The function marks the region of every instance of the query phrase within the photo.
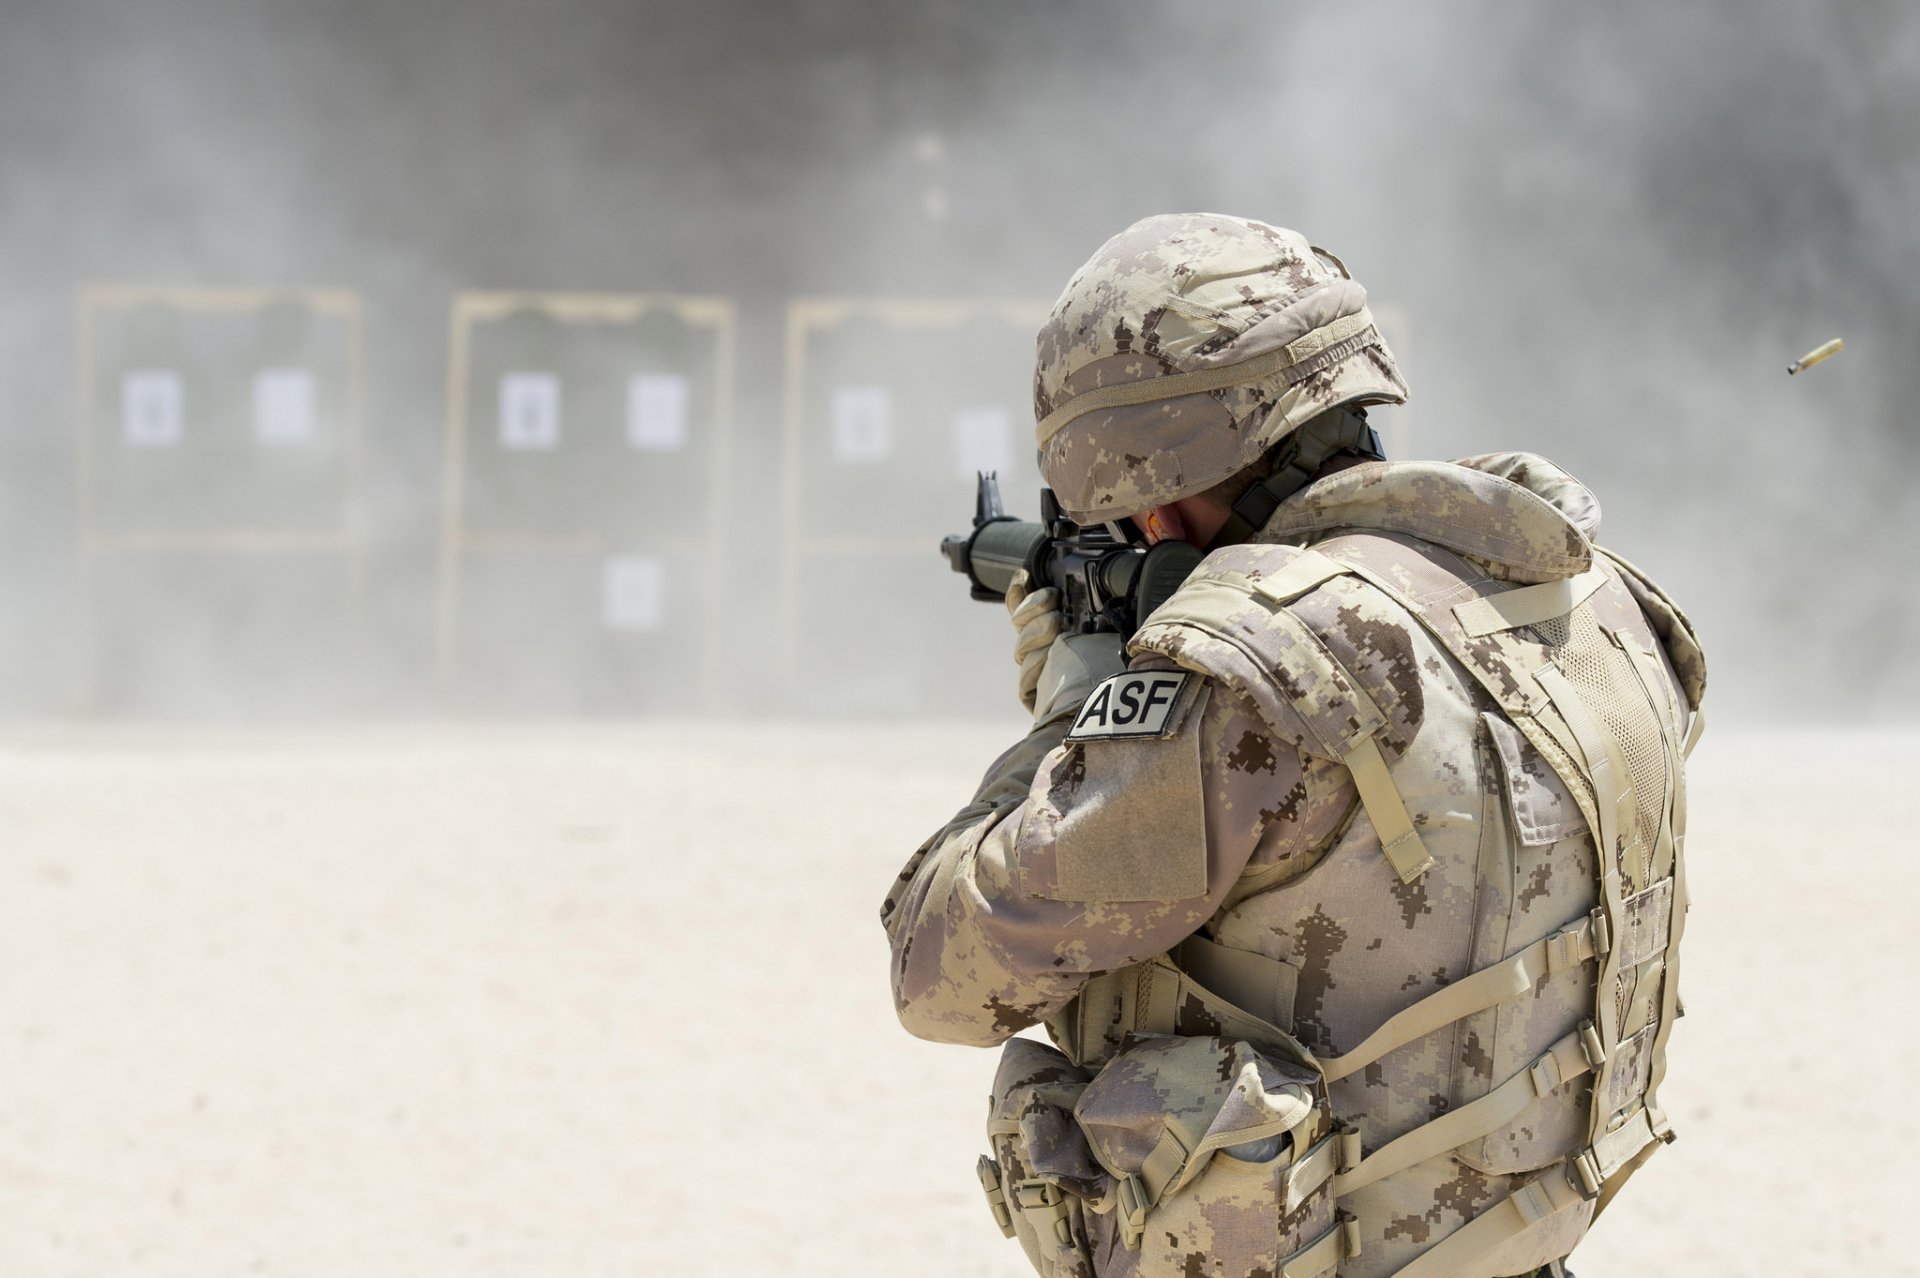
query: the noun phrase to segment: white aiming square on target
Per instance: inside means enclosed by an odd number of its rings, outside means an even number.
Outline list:
[[[837,460],[851,462],[866,462],[883,460],[892,454],[892,442],[890,397],[887,388],[879,386],[853,386],[837,389],[832,396],[830,413],[832,447]]]
[[[303,368],[264,369],[255,375],[253,383],[253,428],[256,441],[265,446],[296,446],[312,442],[316,433],[316,388],[312,375]]]
[[[957,476],[971,482],[979,471],[1007,474],[1012,468],[1012,427],[1009,413],[995,405],[962,409],[954,415],[951,425],[952,454]]]
[[[686,378],[676,374],[648,373],[630,376],[627,386],[627,436],[630,447],[638,451],[678,451],[686,446],[689,433],[689,384]]]
[[[180,444],[183,433],[184,388],[180,376],[176,372],[160,370],[131,371],[124,375],[121,388],[121,422],[123,443],[134,448],[171,448]]]
[[[645,632],[657,630],[662,626],[665,589],[665,572],[663,563],[653,556],[628,554],[611,556],[604,561],[602,577],[602,622],[608,630],[623,632]]]
[[[516,451],[547,451],[557,447],[560,435],[561,409],[561,390],[557,377],[544,373],[515,372],[504,375],[500,380],[498,404],[500,442],[504,448]]]

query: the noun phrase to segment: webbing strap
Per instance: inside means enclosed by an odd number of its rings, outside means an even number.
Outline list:
[[[1250,385],[1274,373],[1289,369],[1334,345],[1360,335],[1374,326],[1370,311],[1363,309],[1314,329],[1289,344],[1236,363],[1215,366],[1181,374],[1154,377],[1093,388],[1074,396],[1036,424],[1037,443],[1042,445],[1072,421],[1088,413],[1104,409],[1164,401],[1226,388]]]
[[[1211,1032],[1230,1037],[1238,1037],[1308,1069],[1315,1069],[1315,1059],[1292,1033],[1213,990],[1178,966],[1172,954],[1162,955],[1137,966],[1154,970],[1139,979],[1143,988],[1150,982],[1154,992],[1152,1002],[1166,1006],[1166,1016],[1150,1024],[1141,1022],[1138,1003],[1133,1009],[1120,1009],[1123,1022],[1115,1027],[1123,1033],[1173,1034],[1179,1031],[1178,1016],[1180,1005],[1194,1005],[1213,1021]]]
[[[1342,761],[1351,773],[1362,804],[1378,835],[1387,858],[1403,883],[1411,884],[1435,863],[1421,839],[1391,777],[1375,737],[1368,736],[1358,741]]]
[[[1447,1278],[1464,1270],[1476,1258],[1491,1252],[1541,1220],[1577,1206],[1587,1199],[1572,1183],[1563,1164],[1515,1191],[1396,1272],[1393,1278]]]
[[[1348,566],[1310,548],[1292,559],[1276,572],[1267,575],[1252,583],[1252,588],[1258,593],[1278,603],[1287,603],[1330,579],[1350,573]]]
[[[1567,724],[1587,765],[1587,775],[1594,789],[1603,861],[1602,878],[1614,877],[1611,867],[1634,813],[1634,795],[1624,756],[1612,733],[1597,718],[1565,675],[1551,664],[1539,670],[1534,677]]]
[[[1375,734],[1385,729],[1386,719],[1359,682],[1330,651],[1318,633],[1283,606],[1277,606],[1271,615],[1277,625],[1291,628],[1300,641],[1296,656],[1303,666],[1293,672],[1306,691],[1291,695],[1296,709],[1326,757],[1338,758],[1352,775],[1357,792],[1392,867],[1403,883],[1412,883],[1434,864],[1390,775]],[[1316,691],[1348,700],[1354,710],[1350,716],[1335,713],[1326,694],[1316,700]],[[1321,571],[1317,565],[1302,572],[1308,578]],[[1252,583],[1251,590],[1265,595],[1260,583]]]
[[[1179,973],[1161,964],[1147,964],[1140,974],[1133,1026],[1136,1033],[1171,1034],[1176,1033],[1180,985]]]
[[[1647,1086],[1643,1096],[1656,1135],[1665,1141],[1672,1138],[1671,1130],[1657,1095],[1666,1073],[1666,1047],[1673,1026],[1678,1018],[1680,958],[1680,942],[1684,931],[1688,902],[1683,854],[1676,854],[1672,871],[1673,895],[1662,988],[1662,1002],[1659,1027],[1655,1034]]]
[[[1683,844],[1686,795],[1684,764],[1704,726],[1703,715],[1696,709],[1693,726],[1677,758],[1671,725],[1663,718],[1660,724],[1668,762],[1668,802],[1662,818],[1662,839],[1672,852],[1669,872],[1670,896],[1666,935],[1662,938],[1666,957],[1662,978],[1659,1021],[1652,1046],[1648,1081],[1643,1099],[1653,1134],[1663,1140],[1671,1140],[1671,1130],[1656,1095],[1666,1073],[1665,1051],[1672,1027],[1678,1018],[1680,947],[1688,907]],[[1636,669],[1652,698],[1658,671],[1651,654],[1634,645],[1627,645]]]
[[[1146,1206],[1150,1208],[1158,1202],[1184,1165],[1189,1153],[1172,1126],[1164,1126],[1161,1136],[1144,1160],[1136,1174],[1146,1192]]]
[[[1632,1158],[1605,1181],[1595,1203],[1593,1220],[1597,1221],[1604,1212],[1612,1199],[1637,1170],[1649,1160],[1655,1151],[1662,1147],[1662,1142],[1657,1140],[1651,1142],[1637,1153]]]
[[[1623,824],[1631,820],[1633,795],[1623,756],[1611,733],[1596,720],[1576,690],[1558,669],[1548,665],[1534,677],[1567,724],[1586,763],[1599,824],[1597,844],[1599,877],[1605,914],[1611,934],[1623,935],[1625,925],[1621,875],[1615,867]],[[1604,963],[1595,988],[1602,1039],[1609,1054],[1617,1044],[1619,1036],[1612,989],[1620,968],[1621,953],[1616,946]]]
[[[1642,1107],[1635,1110],[1618,1126],[1602,1135],[1592,1146],[1574,1159],[1574,1169],[1585,1179],[1591,1175],[1591,1186],[1596,1193],[1602,1188],[1605,1180],[1613,1176],[1658,1139],[1653,1129],[1651,1115]]]
[[[1588,961],[1596,954],[1591,918],[1584,918],[1497,963],[1446,986],[1393,1016],[1348,1053],[1321,1059],[1322,1072],[1329,1083],[1352,1074],[1391,1052],[1450,1023],[1485,1010],[1530,990],[1544,975]]]
[[[1452,611],[1469,636],[1480,637],[1508,629],[1537,624],[1563,616],[1591,596],[1607,579],[1605,569],[1596,567],[1571,577],[1552,580],[1477,598],[1456,605]]]
[[[1104,1047],[1115,1046],[1120,1036],[1130,1032],[1167,1034],[1174,1033],[1180,989],[1181,974],[1160,963],[1148,962],[1104,973],[1091,978],[1074,998],[1047,1022],[1060,1046],[1074,1063],[1083,1065],[1098,1057]]]
[[[1693,713],[1692,723],[1682,748],[1682,758],[1690,759],[1691,754],[1703,734],[1706,724],[1703,708],[1696,707]]]
[[[1682,703],[1670,687],[1653,651],[1617,632],[1612,639],[1627,657],[1655,717],[1662,747],[1665,790],[1656,843],[1645,882],[1669,874],[1674,844],[1673,801],[1685,756],[1680,736],[1685,714],[1679,708]]]
[[[1265,1021],[1278,1026],[1291,1025],[1300,969],[1255,951],[1226,946],[1196,934],[1177,945],[1170,954],[1176,966],[1206,988]]]
[[[1281,1262],[1281,1278],[1320,1278],[1329,1273],[1343,1260],[1358,1256],[1360,1249],[1360,1237],[1357,1223],[1351,1217],[1343,1215],[1337,1218],[1333,1226],[1311,1244]]]
[[[1624,935],[1626,923],[1622,894],[1622,875],[1614,866],[1622,826],[1632,820],[1634,796],[1621,749],[1611,732],[1598,722],[1558,668],[1548,667],[1536,673],[1536,680],[1562,715],[1586,760],[1600,823],[1597,863],[1604,909],[1609,928],[1616,937]],[[1624,946],[1614,945],[1603,960],[1595,985],[1596,1019],[1605,1062],[1596,1073],[1589,1133],[1597,1138],[1609,1116],[1602,1112],[1611,1070],[1615,1067],[1621,1029],[1615,991],[1622,968]]]
[[[1508,1124],[1538,1100],[1566,1083],[1589,1073],[1594,1067],[1579,1029],[1563,1037],[1533,1062],[1477,1100],[1407,1132],[1363,1159],[1356,1167],[1336,1175],[1333,1186],[1336,1197],[1344,1197],[1387,1176],[1470,1143]]]

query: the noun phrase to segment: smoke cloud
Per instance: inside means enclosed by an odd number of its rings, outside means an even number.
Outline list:
[[[90,699],[78,647],[73,466],[73,296],[82,283],[327,284],[359,290],[366,320],[365,633],[345,649],[354,670],[293,707],[358,712],[446,708],[433,672],[448,314],[455,293],[483,287],[696,293],[732,297],[739,313],[725,559],[706,566],[731,584],[697,640],[729,673],[716,708],[793,710],[790,637],[771,620],[782,538],[784,306],[799,295],[1048,299],[1101,240],[1146,213],[1205,207],[1301,228],[1402,313],[1411,452],[1433,458],[1520,447],[1550,455],[1594,486],[1608,512],[1602,537],[1654,575],[1696,618],[1713,662],[1714,701],[1736,716],[1790,720],[1910,718],[1920,707],[1920,677],[1903,658],[1920,634],[1908,549],[1920,528],[1913,487],[1920,281],[1920,10],[1888,0],[1619,5],[1171,3],[708,3],[276,0],[11,0],[0,50],[0,545],[11,605],[0,631],[0,710],[16,715],[181,704],[245,715],[264,701],[222,684],[238,667],[205,654],[154,675],[183,696]],[[949,579],[950,612],[916,618],[955,685],[1010,701],[1011,668],[994,620]],[[858,590],[845,591],[844,667],[809,670],[827,688],[890,657],[860,642]],[[883,486],[869,498],[873,526],[960,526],[968,512],[908,509]],[[204,583],[175,593],[234,641],[246,640],[246,612]],[[1831,363],[1790,380],[1785,364],[1832,335],[1848,345]],[[1011,372],[981,397],[1016,404],[1026,391]]]

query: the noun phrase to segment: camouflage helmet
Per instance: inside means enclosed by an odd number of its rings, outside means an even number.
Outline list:
[[[1320,412],[1346,402],[1404,403],[1409,391],[1367,309],[1365,291],[1332,255],[1312,246],[1299,233],[1249,220],[1211,214],[1170,214],[1142,219],[1109,240],[1072,277],[1037,337],[1035,404],[1041,468],[1067,516],[1080,524],[1122,518],[1205,490],[1256,461],[1271,446]]]

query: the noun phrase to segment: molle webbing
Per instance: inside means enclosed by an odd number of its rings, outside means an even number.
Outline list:
[[[1665,852],[1670,876],[1662,882],[1667,886],[1666,925],[1660,938],[1665,967],[1662,974],[1661,1003],[1643,1102],[1653,1135],[1665,1140],[1671,1129],[1657,1097],[1666,1070],[1665,1049],[1672,1028],[1678,1017],[1678,991],[1681,942],[1688,906],[1685,871],[1684,842],[1686,807],[1684,761],[1698,739],[1703,721],[1696,706],[1694,724],[1684,744],[1676,743],[1666,721],[1661,722],[1669,766],[1670,801],[1665,812],[1659,848]],[[1625,645],[1633,660],[1635,669],[1652,699],[1658,674],[1652,657],[1634,645]],[[1633,1162],[1622,1168],[1621,1180],[1638,1164]],[[1629,957],[1628,961],[1637,964],[1645,959]]]
[[[1452,573],[1459,586],[1416,600],[1377,555],[1345,559],[1337,534],[1304,551],[1281,547],[1265,575],[1202,571],[1136,639],[1136,646],[1178,659],[1180,630],[1206,635],[1207,672],[1255,701],[1280,735],[1305,753],[1345,764],[1395,874],[1410,882],[1428,863],[1418,829],[1391,777],[1379,740],[1389,724],[1380,704],[1290,604],[1337,577],[1355,577],[1412,615],[1473,678],[1561,779],[1595,839],[1600,907],[1518,952],[1452,982],[1392,1016],[1347,1052],[1314,1062],[1331,1084],[1438,1030],[1536,992],[1546,975],[1596,963],[1592,1018],[1479,1097],[1366,1153],[1357,1129],[1343,1130],[1305,1152],[1302,1173],[1312,1180],[1331,1167],[1337,1199],[1510,1127],[1544,1097],[1592,1080],[1586,1145],[1419,1256],[1403,1278],[1444,1278],[1551,1215],[1607,1198],[1668,1132],[1654,1095],[1664,1075],[1664,1046],[1677,1009],[1677,947],[1686,907],[1679,713],[1656,652],[1603,621],[1650,594],[1649,584],[1629,592],[1605,558],[1569,577],[1518,587],[1490,581],[1462,559]],[[1099,980],[1178,991],[1201,970],[1207,1000],[1135,996],[1132,1008],[1159,1014],[1129,1027],[1161,1033],[1233,1033],[1238,1023],[1290,1028],[1296,972],[1280,962],[1196,939],[1153,963]],[[1459,558],[1428,543],[1421,555]]]
[[[1510,1123],[1541,1098],[1598,1068],[1590,1027],[1584,1027],[1561,1038],[1527,1066],[1473,1102],[1446,1113],[1390,1141],[1354,1165],[1343,1168],[1335,1178],[1335,1197],[1344,1197],[1401,1170],[1469,1144]]]
[[[1320,1066],[1329,1083],[1348,1076],[1397,1049],[1461,1019],[1489,1009],[1531,990],[1545,976],[1588,962],[1606,943],[1604,923],[1595,916],[1581,919],[1505,959],[1446,986],[1390,1018],[1352,1050],[1341,1055],[1320,1058]]]
[[[1676,738],[1654,656],[1632,640],[1593,624],[1590,601],[1611,575],[1603,564],[1568,579],[1504,590],[1450,606],[1424,607],[1371,566],[1339,560],[1337,541],[1322,544],[1321,551],[1401,604],[1460,661],[1561,775],[1595,834],[1602,905],[1596,912],[1614,944],[1601,946],[1593,1015],[1596,1036],[1589,1147],[1572,1161],[1583,1189],[1595,1196],[1640,1165],[1649,1142],[1671,1135],[1653,1094],[1664,1075],[1664,1047],[1677,1007],[1677,945],[1686,909],[1685,879],[1676,827],[1684,817],[1679,764],[1684,748]],[[1579,685],[1540,645],[1507,644],[1492,656],[1475,646],[1504,631],[1579,615],[1589,609],[1588,621],[1569,629],[1591,648],[1572,655],[1628,672],[1610,683],[1589,677]],[[1637,795],[1625,748],[1610,722],[1631,722],[1640,709],[1650,709],[1664,762],[1659,796]],[[1648,798],[1663,799],[1650,846],[1637,822]],[[1661,981],[1658,1011],[1639,995],[1645,981]],[[1603,698],[1645,698],[1644,705],[1613,707]],[[1636,1092],[1622,1110],[1612,1106],[1625,1090]],[[1637,1072],[1616,1079],[1617,1069],[1648,1070],[1643,1084]],[[1639,604],[1646,588],[1628,593]],[[1463,578],[1474,579],[1463,561]]]
[[[1504,959],[1438,990],[1394,1015],[1347,1053],[1317,1058],[1317,1066],[1329,1083],[1348,1077],[1395,1050],[1444,1027],[1525,994],[1546,977],[1592,961],[1596,955],[1615,947],[1629,967],[1667,951],[1675,897],[1673,880],[1663,880],[1623,903],[1624,926],[1617,936],[1610,933],[1602,910],[1581,918]],[[1195,935],[1172,953],[1174,964],[1196,977],[1214,994],[1237,1007],[1277,1024],[1289,1021],[1297,972],[1293,966],[1251,951],[1231,949]]]

